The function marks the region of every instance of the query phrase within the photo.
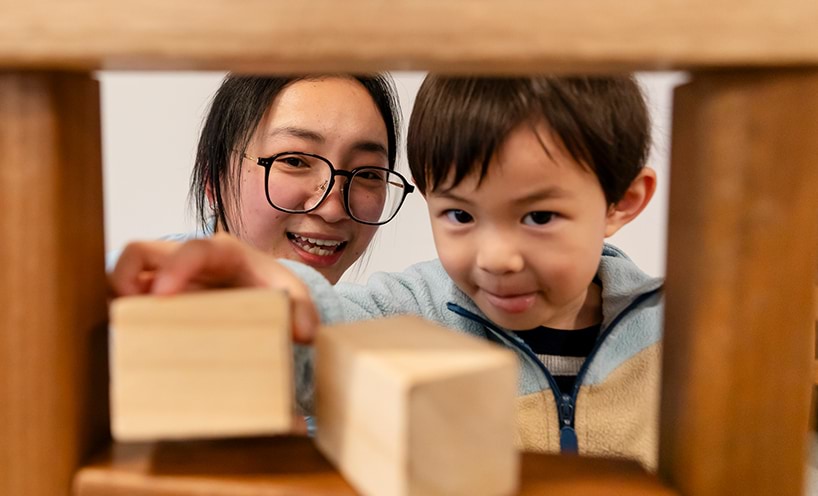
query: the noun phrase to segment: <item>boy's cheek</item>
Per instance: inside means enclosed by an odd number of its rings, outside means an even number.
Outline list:
[[[438,248],[438,255],[442,264],[444,269],[448,274],[461,289],[465,290],[464,285],[471,268],[471,263],[469,255],[463,251],[447,250]]]

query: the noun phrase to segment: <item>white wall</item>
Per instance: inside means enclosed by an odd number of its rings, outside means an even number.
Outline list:
[[[105,201],[106,249],[119,248],[131,239],[151,239],[166,234],[192,230],[195,225],[194,213],[188,202],[187,191],[198,135],[210,100],[222,77],[223,73],[155,73],[101,72]],[[640,80],[645,87],[654,120],[654,147],[650,160],[659,177],[658,191],[651,204],[637,220],[618,233],[611,241],[625,250],[648,274],[663,275],[665,268],[665,248],[671,94],[672,87],[684,79],[684,75],[677,73],[640,74]],[[435,257],[427,213],[421,196],[413,193],[408,198],[397,218],[381,228],[367,256],[347,273],[346,279],[364,280],[371,272],[401,270],[410,263]],[[394,73],[404,115],[404,134],[417,89],[423,77],[423,73]],[[400,152],[399,170],[409,176],[405,153]]]

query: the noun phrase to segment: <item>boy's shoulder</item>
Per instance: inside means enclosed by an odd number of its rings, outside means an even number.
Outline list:
[[[637,264],[621,249],[613,245],[605,244],[602,253],[597,276],[602,284],[603,288],[608,287],[623,293],[639,293],[653,290],[660,287],[663,283],[663,278],[649,275],[639,268]]]
[[[661,303],[661,292],[664,282],[663,278],[650,276],[640,269],[627,255],[624,251],[612,245],[606,244],[604,247],[597,275],[598,280],[602,288],[603,313],[604,321],[609,321],[636,303],[656,294],[656,301]]]

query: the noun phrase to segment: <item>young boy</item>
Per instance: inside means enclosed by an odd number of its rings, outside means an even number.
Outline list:
[[[647,277],[620,251],[603,242],[637,216],[648,203],[655,189],[655,173],[644,165],[649,145],[649,121],[641,92],[632,78],[560,78],[536,77],[513,79],[450,78],[430,75],[418,93],[408,133],[408,157],[416,185],[427,201],[439,260],[418,264],[399,274],[375,274],[366,285],[331,284],[313,269],[290,261],[281,261],[297,278],[269,259],[244,260],[237,243],[222,239],[219,256],[181,257],[158,275],[152,292],[176,292],[194,272],[208,272],[207,263],[229,267],[232,272],[252,272],[238,284],[286,287],[295,295],[305,295],[305,283],[324,324],[412,313],[508,347],[516,352],[522,365],[518,402],[519,445],[524,449],[636,458],[650,468],[656,465],[662,314],[661,280]],[[306,351],[297,355],[300,400],[308,409],[311,398],[311,358]],[[216,252],[204,242],[195,249]]]

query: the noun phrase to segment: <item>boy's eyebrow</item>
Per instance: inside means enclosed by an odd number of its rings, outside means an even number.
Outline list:
[[[282,136],[288,136],[302,139],[313,142],[317,144],[322,144],[326,142],[326,138],[321,134],[315,131],[303,128],[292,126],[284,126],[273,129],[268,136],[273,137]],[[368,140],[361,140],[352,144],[352,149],[356,151],[371,152],[378,153],[387,156],[388,154],[386,147],[380,142]]]
[[[546,188],[532,192],[522,197],[514,199],[512,203],[519,204],[526,204],[542,200],[563,198],[571,196],[571,193],[567,190],[558,186],[551,186]]]
[[[429,193],[431,195],[445,199],[447,199],[458,202],[468,204],[472,204],[472,202],[464,197],[455,194],[450,191],[433,191]]]
[[[523,205],[542,200],[563,198],[571,196],[570,192],[558,186],[552,186],[538,190],[521,197],[512,199],[512,203],[519,205]],[[466,198],[455,194],[450,191],[442,191],[431,193],[435,196],[467,204],[472,204],[473,202]]]

